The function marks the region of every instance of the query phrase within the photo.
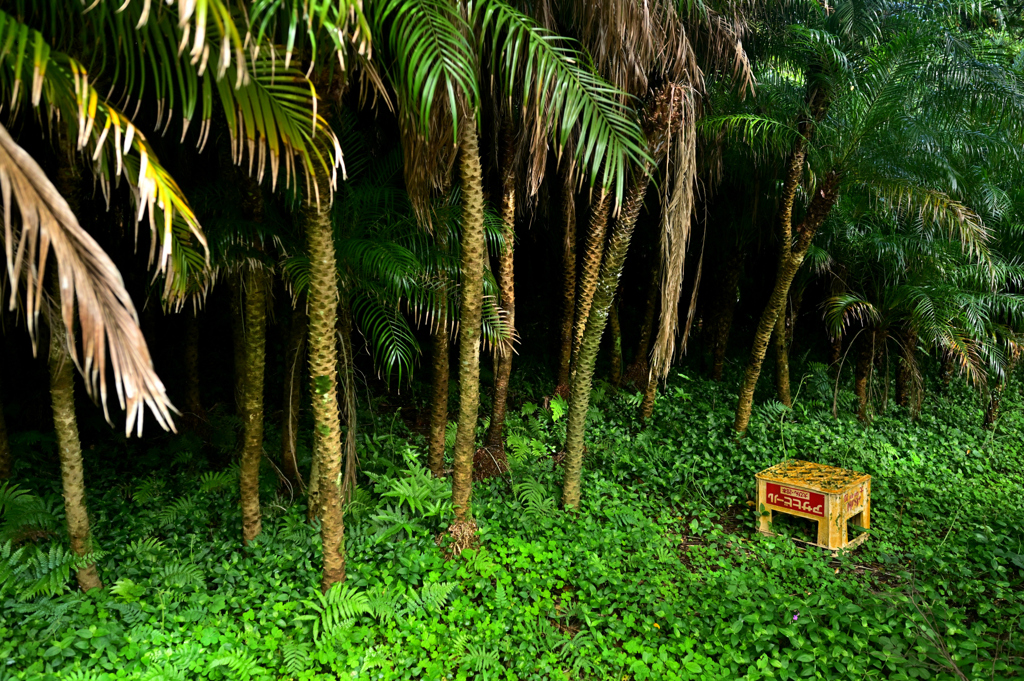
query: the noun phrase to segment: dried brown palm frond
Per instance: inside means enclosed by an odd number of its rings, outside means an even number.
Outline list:
[[[406,189],[418,223],[428,231],[432,231],[431,198],[434,194],[446,194],[450,189],[458,147],[454,144],[451,119],[441,107],[434,107],[429,115],[430,131],[424,136],[418,128],[418,124],[405,108],[399,118],[402,138],[403,164]]]
[[[189,270],[206,266],[205,238],[187,200],[175,181],[161,164],[145,136],[126,114],[100,94],[86,68],[72,57],[51,49],[41,34],[12,16],[0,10],[0,96],[15,114],[28,107],[40,111],[53,130],[56,120],[64,123],[76,149],[91,161],[91,168],[104,197],[109,201],[112,187],[125,179],[131,191],[137,224],[147,218],[151,234],[150,263],[170,281],[186,277]]]
[[[666,379],[676,348],[676,339],[679,326],[679,302],[685,271],[685,258],[690,239],[695,203],[695,189],[697,178],[696,149],[696,103],[691,93],[676,93],[681,100],[672,102],[672,106],[681,109],[681,120],[671,145],[666,171],[670,179],[666,181],[663,201],[661,239],[661,316],[651,356],[652,378]]]
[[[61,315],[69,340],[68,352],[85,379],[88,392],[101,401],[108,423],[107,392],[107,360],[113,372],[119,404],[127,411],[126,433],[130,434],[134,426],[141,435],[145,407],[149,408],[162,428],[174,430],[171,412],[175,410],[154,370],[133,303],[114,264],[91,236],[82,228],[68,205],[31,156],[15,143],[5,128],[0,124],[0,199],[3,203],[5,252],[11,292],[10,305],[14,308],[20,279],[25,279],[27,320],[34,347],[37,340],[39,313],[44,294],[46,260],[52,248],[55,257],[61,293]],[[73,338],[76,303],[82,338],[81,358]],[[15,208],[21,219],[15,220]]]
[[[743,41],[748,31],[748,18],[751,13],[747,2],[733,0],[728,8],[717,11],[699,2],[687,4],[687,12],[680,17],[680,24],[685,27],[685,32],[693,48],[693,54],[700,56],[701,67],[705,72],[718,74],[720,79],[730,78],[742,96],[753,86],[753,77],[750,63]],[[698,84],[695,79],[692,84]]]
[[[675,30],[669,26],[678,19],[671,2],[640,0],[608,0],[598,3],[581,0],[574,0],[565,6],[568,16],[566,24],[573,27],[593,58],[598,71],[619,89],[627,93],[643,93],[648,90],[650,77],[655,75],[656,68],[669,48],[668,35]],[[673,45],[672,49],[683,49],[682,45]]]

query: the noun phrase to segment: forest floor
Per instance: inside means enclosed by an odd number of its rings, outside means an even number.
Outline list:
[[[591,409],[582,508],[572,515],[558,509],[560,470],[554,458],[564,442],[565,404],[541,399],[542,389],[520,383],[508,422],[509,474],[475,485],[473,511],[480,528],[479,547],[448,561],[435,541],[450,520],[449,482],[432,479],[422,466],[423,440],[379,402],[361,416],[361,485],[346,514],[348,581],[324,597],[319,592],[320,547],[301,502],[279,489],[272,467],[263,471],[263,534],[248,550],[241,547],[236,468],[230,462],[235,420],[215,417],[213,445],[185,436],[101,443],[86,452],[90,503],[105,589],[82,594],[73,589],[51,436],[35,433],[15,435],[17,488],[0,488],[7,542],[0,545],[0,679],[814,679],[1024,679],[1024,423],[1018,390],[1007,390],[1004,416],[994,431],[982,430],[978,396],[954,389],[928,399],[918,420],[893,407],[865,427],[852,414],[850,393],[840,392],[835,419],[827,381],[810,373],[792,411],[763,398],[748,436],[736,442],[730,434],[732,396],[724,385],[673,375],[646,429],[635,418],[639,395],[599,385]],[[780,537],[758,535],[754,473],[787,458],[801,458],[872,474],[872,535],[859,549],[837,556],[790,540],[811,538],[801,522],[777,521]]]

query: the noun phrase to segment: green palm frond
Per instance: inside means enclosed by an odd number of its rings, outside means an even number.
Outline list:
[[[989,231],[975,211],[943,191],[925,186],[917,182],[892,178],[873,178],[872,187],[878,199],[897,212],[921,219],[926,226],[932,226],[945,232],[948,237],[957,239],[968,253],[984,258],[989,256],[988,246],[991,236]]]
[[[851,294],[841,294],[828,299],[825,304],[825,319],[830,334],[834,337],[839,337],[852,322],[857,321],[865,325],[878,322],[881,318],[879,311],[872,303],[858,296]]]
[[[616,203],[621,202],[628,168],[643,167],[651,160],[647,152],[647,142],[632,107],[627,106],[625,94],[601,78],[590,64],[586,54],[562,37],[546,30],[530,17],[501,0],[487,0],[476,5],[473,23],[479,26],[480,42],[486,44],[491,55],[492,71],[502,79],[504,93],[521,91],[524,99],[534,101],[535,121],[525,121],[525,126],[535,128],[530,134],[540,137],[552,135],[559,150],[566,148],[571,137],[575,137],[573,148],[578,163],[587,168],[590,184],[610,188],[614,185]]]
[[[272,187],[276,187],[280,169],[283,161],[286,186],[292,186],[298,176],[295,161],[300,163],[305,175],[307,187],[312,189],[311,201],[318,204],[322,201],[330,202],[331,197],[318,197],[316,184],[308,181],[319,167],[330,176],[332,189],[336,186],[336,168],[342,161],[342,151],[337,137],[317,110],[317,95],[311,82],[296,68],[282,65],[283,54],[275,48],[268,48],[249,64],[250,77],[244,85],[232,87],[231,77],[219,79],[216,85],[224,110],[229,113],[227,118],[232,144],[232,160],[240,165],[248,151],[248,172],[260,182],[269,166]]]
[[[353,314],[359,328],[363,333],[380,374],[396,372],[399,384],[412,373],[414,363],[420,352],[420,347],[405,316],[401,311],[399,305],[400,301],[390,296],[388,291],[382,287],[368,287],[364,285],[351,300]]]
[[[723,135],[727,141],[741,142],[749,146],[757,156],[781,158],[785,156],[792,147],[799,134],[788,122],[765,115],[748,113],[704,117],[697,122],[697,130],[710,139]]]
[[[398,92],[400,105],[414,120],[421,135],[428,136],[431,128],[432,111],[442,100],[446,105],[446,112],[450,117],[454,144],[458,124],[459,102],[465,102],[471,111],[477,109],[480,99],[477,75],[478,61],[472,44],[467,37],[471,32],[469,24],[459,11],[457,5],[446,0],[384,0],[374,5],[373,21],[376,35],[384,35],[383,27],[388,26],[387,43],[393,59],[392,77]]]
[[[334,178],[335,169],[341,162],[341,150],[337,139],[317,110],[316,92],[306,75],[291,64],[291,54],[259,31],[255,34],[243,27],[252,19],[221,0],[180,0],[173,9],[164,3],[97,1],[79,19],[79,23],[99,40],[101,56],[90,58],[93,68],[112,83],[112,90],[126,102],[135,99],[136,110],[143,100],[156,101],[156,128],[167,132],[176,110],[181,112],[183,142],[198,110],[201,114],[197,144],[201,150],[209,139],[215,95],[227,116],[235,160],[240,164],[243,152],[250,151],[249,170],[261,177],[268,166],[275,184],[279,166],[283,162],[288,188],[296,181],[295,160],[307,174],[319,164]],[[251,8],[264,23],[279,18],[290,24],[299,16],[284,17],[282,3],[262,2]],[[338,3],[319,3],[312,9],[336,30],[338,26],[332,22],[343,9]],[[287,3],[294,12],[309,2]],[[345,42],[345,35],[334,34],[339,41]],[[311,23],[315,18],[303,15]]]
[[[82,64],[67,55],[51,50],[41,34],[0,10],[0,99],[8,101],[13,111],[27,106],[42,108],[49,118],[59,117],[68,127],[68,134],[77,150],[87,156],[104,194],[109,199],[111,187],[124,178],[131,188],[138,222],[147,216],[151,234],[150,264],[156,263],[157,269],[171,279],[183,276],[172,267],[185,262],[196,263],[194,241],[206,250],[205,238],[187,200],[175,181],[164,168],[144,135],[125,114],[99,94]],[[176,250],[180,254],[176,263],[172,256]],[[160,246],[158,257],[155,249],[158,242]]]
[[[333,52],[343,72],[348,70],[348,52],[352,48],[357,54],[369,58],[371,50],[371,30],[360,0],[255,0],[251,5],[248,16],[250,29],[259,45],[266,42],[284,44],[285,67],[289,66],[297,48],[307,55],[311,63],[315,62],[321,50]]]
[[[181,47],[186,50],[192,64],[200,64],[201,71],[208,65],[212,66],[218,78],[222,78],[232,64],[236,67],[237,85],[242,85],[244,77],[245,49],[245,35],[237,27],[231,6],[223,0],[176,0],[177,25],[182,31]],[[142,9],[137,26],[142,26],[149,22],[154,3],[150,0],[134,0],[134,4],[142,4]],[[129,0],[120,5],[119,11],[133,1]]]

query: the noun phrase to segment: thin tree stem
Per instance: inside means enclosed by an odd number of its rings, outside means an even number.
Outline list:
[[[571,176],[568,171],[564,171],[562,187],[562,218],[564,235],[563,250],[563,288],[561,338],[556,392],[568,396],[572,352],[576,293],[576,225],[575,194]]]
[[[499,260],[499,282],[502,308],[507,316],[508,328],[515,329],[514,247],[515,235],[515,214],[516,206],[513,139],[509,127],[505,125],[503,137],[502,201],[501,207],[504,247]],[[506,346],[498,349],[495,374],[492,412],[486,444],[496,461],[495,466],[499,468],[504,461],[504,430],[508,391],[513,356],[511,339]]]

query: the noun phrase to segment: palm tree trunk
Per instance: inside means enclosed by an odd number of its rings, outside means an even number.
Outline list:
[[[299,425],[301,402],[301,374],[300,370],[305,352],[306,337],[308,332],[308,321],[305,308],[305,299],[298,302],[291,312],[289,324],[289,334],[285,360],[285,369],[282,424],[282,465],[285,477],[301,492],[305,486],[297,461],[297,436]]]
[[[611,305],[609,316],[609,328],[611,335],[611,355],[610,359],[611,365],[610,379],[613,386],[619,387],[622,379],[622,343],[621,328],[618,310],[618,306],[617,301]]]
[[[354,351],[351,339],[353,327],[349,297],[345,292],[341,292],[338,310],[338,329],[340,341],[341,355],[339,364],[341,395],[341,408],[346,428],[343,454],[344,458],[344,467],[340,491],[342,503],[351,502],[356,486],[358,462],[356,448],[357,422],[357,410],[355,384]]]
[[[49,366],[52,410],[60,459],[65,512],[72,551],[79,556],[89,555],[93,549],[86,501],[82,454],[75,408],[73,369],[67,346],[66,329],[55,313],[50,326],[51,334],[49,356]],[[90,563],[76,571],[76,580],[83,591],[102,587],[96,564]],[[56,311],[60,309],[60,290],[55,276],[53,291]]]
[[[562,502],[566,508],[578,508],[580,500],[585,429],[593,378],[594,368],[601,339],[616,292],[628,248],[649,181],[645,167],[635,176],[609,237],[597,283],[575,367],[568,413],[565,465]]]
[[[0,400],[0,481],[11,479],[13,471],[13,463],[4,414],[2,400]]]
[[[60,462],[66,522],[72,551],[79,556],[91,554],[93,550],[90,524],[85,496],[84,470],[75,403],[73,366],[68,349],[69,341],[66,328],[60,316],[62,307],[60,282],[55,268],[51,273],[53,309],[50,321],[50,343],[48,361],[50,380],[51,403]],[[57,176],[57,187],[75,215],[80,215],[81,176],[68,138],[62,136],[61,144],[63,153]],[[90,563],[76,570],[76,579],[81,590],[86,591],[103,586],[95,563]]]
[[[645,422],[651,418],[657,393],[658,380],[652,376],[648,381],[641,404],[640,411],[641,420]]]
[[[234,397],[237,413],[244,419],[244,410],[243,397],[245,393],[246,359],[246,352],[244,322],[243,293],[238,274],[229,272],[226,276],[230,305],[234,378]]]
[[[449,334],[446,318],[435,320],[435,326],[432,335],[432,349],[433,357],[431,393],[431,407],[428,443],[428,460],[430,469],[435,477],[442,477],[445,451],[445,438],[448,419],[450,367],[449,363]],[[438,307],[442,310],[447,310],[447,296],[443,285],[438,292]]]
[[[1005,387],[1005,381],[1000,381],[991,391],[989,401],[983,419],[983,428],[988,429],[992,429],[999,417],[1002,394]]]
[[[782,225],[782,246],[775,284],[767,305],[760,318],[755,334],[753,348],[740,388],[734,430],[739,433],[745,432],[748,427],[753,404],[753,396],[770,339],[779,316],[783,312],[792,283],[816,232],[823,222],[837,199],[838,179],[833,173],[827,176],[812,200],[802,221],[795,230],[798,236],[792,246],[792,210],[799,178],[802,173],[805,148],[803,143],[799,143],[790,159],[779,218]]]
[[[261,533],[261,516],[259,492],[259,471],[263,453],[264,415],[264,379],[266,340],[266,274],[261,271],[249,271],[245,278],[244,294],[245,336],[245,377],[242,403],[244,423],[244,438],[240,466],[240,486],[243,542],[248,545]]]
[[[949,355],[945,354],[940,359],[939,377],[940,379],[940,391],[944,390],[949,385],[953,375],[953,363],[952,359]]]
[[[717,382],[721,381],[724,368],[724,362],[738,297],[737,290],[745,256],[745,252],[737,250],[731,253],[726,263],[720,295],[718,297],[718,303],[713,311],[713,349],[712,379]]]
[[[319,205],[306,203],[302,213],[311,263],[308,296],[309,319],[307,348],[310,375],[313,391],[312,408],[314,419],[314,435],[313,454],[316,477],[316,490],[310,485],[310,505],[320,520],[324,562],[321,587],[325,592],[332,584],[345,580],[344,525],[339,484],[342,473],[341,431],[338,398],[338,362],[337,321],[339,298],[337,267],[330,214],[330,185],[326,175],[319,169],[314,178],[319,191]]]
[[[830,338],[829,351],[829,366],[838,366],[842,356],[842,336],[837,336],[834,338]]]
[[[802,300],[808,286],[804,285],[790,295],[790,297],[786,331],[787,349],[788,356],[792,356],[795,340],[795,331],[802,303]]]
[[[562,202],[562,215],[564,230],[563,257],[563,303],[559,365],[556,393],[568,397],[572,352],[576,291],[576,227],[575,194],[570,172],[565,171],[563,175]]]
[[[858,418],[862,421],[867,421],[868,393],[870,375],[874,364],[875,350],[875,332],[874,328],[868,328],[863,336],[859,350],[855,370],[854,391],[858,400]]]
[[[989,402],[983,420],[983,427],[986,429],[992,429],[999,417],[1000,413],[1001,400],[1007,383],[1012,375],[1018,361],[1012,357],[1009,360],[1003,377],[991,391]]]
[[[456,523],[471,522],[470,503],[472,487],[473,462],[475,451],[475,430],[478,418],[479,398],[479,367],[482,303],[483,264],[486,251],[483,224],[483,206],[482,173],[474,117],[466,116],[459,126],[460,150],[460,169],[463,197],[462,250],[461,254],[462,284],[459,327],[459,387],[460,401],[453,470],[453,501]]]
[[[793,406],[790,391],[789,356],[788,349],[788,335],[786,325],[787,316],[784,307],[777,319],[773,337],[776,355],[776,377],[778,400],[788,407]]]
[[[797,127],[799,135],[788,158],[777,219],[780,235],[780,253],[776,281],[768,303],[759,320],[749,361],[740,387],[734,429],[738,433],[744,433],[748,427],[753,404],[753,396],[772,333],[779,316],[784,310],[791,285],[815,234],[834,205],[838,195],[838,176],[833,172],[828,173],[818,187],[800,224],[794,231],[792,221],[794,204],[804,169],[808,143],[814,136],[817,125],[826,115],[830,102],[828,92],[817,83],[816,73],[808,73],[809,88],[806,94],[807,114],[801,117]]]
[[[570,381],[577,365],[579,351],[587,324],[599,278],[605,246],[605,240],[611,203],[611,195],[603,189],[601,195],[591,207],[591,213],[585,245],[576,308],[573,338],[572,358],[570,364]]]
[[[499,262],[499,280],[501,305],[507,316],[509,328],[515,330],[514,251],[515,230],[514,226],[516,206],[513,139],[507,124],[504,130],[504,141],[502,179],[502,202],[501,206],[504,246]],[[505,460],[504,445],[504,430],[508,391],[512,362],[512,344],[511,339],[506,347],[499,349],[495,374],[492,414],[486,441],[490,456],[495,458],[498,469]]]

